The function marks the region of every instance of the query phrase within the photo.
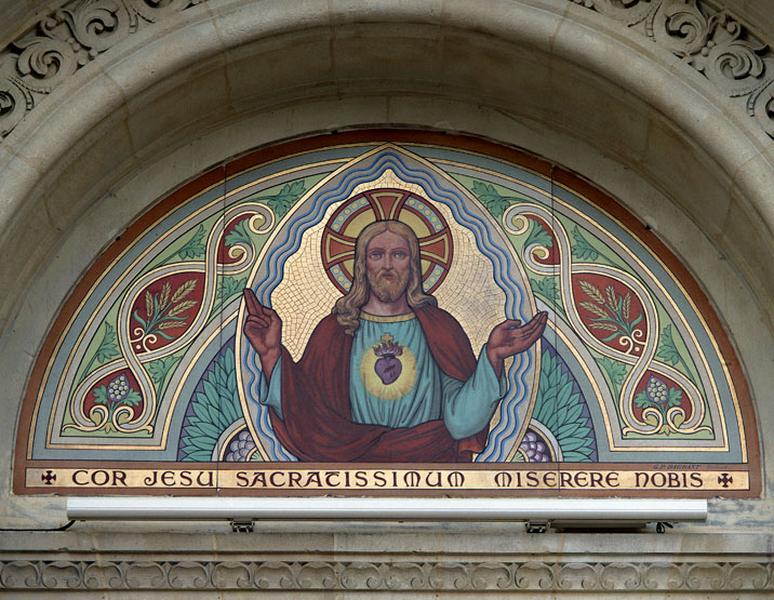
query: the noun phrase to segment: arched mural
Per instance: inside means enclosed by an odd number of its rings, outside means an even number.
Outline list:
[[[743,373],[716,314],[689,273],[649,229],[603,192],[560,167],[521,152],[466,137],[415,132],[377,131],[323,136],[256,151],[211,170],[155,204],[98,258],[67,299],[41,348],[28,385],[17,439],[16,493],[379,494],[554,494],[752,496],[760,494],[757,429]]]

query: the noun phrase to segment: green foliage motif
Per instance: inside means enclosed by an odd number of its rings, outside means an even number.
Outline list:
[[[236,387],[236,378],[235,361],[233,348],[227,347],[209,366],[192,398],[188,413],[183,424],[178,455],[180,460],[203,462],[210,461],[218,440],[223,432],[236,421],[244,419],[242,413]]]
[[[304,180],[298,180],[289,184],[285,184],[280,190],[280,192],[274,195],[262,196],[261,200],[265,202],[275,213],[278,219],[284,216],[305,191],[305,184]]]
[[[82,372],[81,380],[89,374],[94,364],[104,364],[115,358],[117,358],[120,354],[116,345],[116,336],[114,327],[108,323],[105,323],[103,335],[101,340],[94,354],[93,354]]]
[[[201,224],[191,238],[177,253],[180,258],[184,260],[195,260],[204,258],[206,248],[204,242],[205,232],[204,228]]]
[[[216,290],[216,294],[213,311],[220,310],[221,307],[233,297],[238,294],[239,294],[245,289],[247,280],[246,278],[242,278],[224,277],[220,283]]]
[[[169,371],[179,358],[172,356],[166,357],[152,361],[146,364],[146,368],[158,391],[163,384]]]
[[[602,357],[598,362],[605,371],[611,384],[614,397],[618,397],[620,392],[620,388],[627,374],[627,367],[622,363],[606,357]]]
[[[552,277],[545,277],[540,279],[530,278],[530,281],[533,292],[543,297],[545,300],[554,305],[559,305],[560,303],[559,292],[556,278]]]
[[[596,446],[590,418],[584,410],[584,401],[580,393],[576,391],[572,377],[561,361],[547,350],[542,353],[540,380],[533,417],[551,431],[558,442],[565,462],[589,462],[593,460]]]
[[[588,241],[576,226],[572,232],[573,239],[572,252],[573,257],[583,260],[596,261],[599,257],[599,253]]]
[[[516,198],[503,196],[499,194],[493,185],[478,181],[474,181],[472,185],[472,190],[479,200],[493,216],[499,219],[511,203],[517,200]]]
[[[243,219],[226,235],[225,242],[227,246],[232,246],[240,243],[244,245],[252,245],[252,239],[248,229],[248,219]]]
[[[546,248],[551,248],[553,245],[553,240],[550,234],[541,223],[535,221],[531,221],[529,233],[524,245],[525,249],[534,243]]]

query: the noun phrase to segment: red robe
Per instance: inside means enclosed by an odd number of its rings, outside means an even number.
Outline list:
[[[350,376],[350,357],[353,337],[346,334],[333,314],[319,322],[312,334],[300,361],[296,364],[283,346],[282,361],[281,397],[283,420],[272,410],[272,425],[282,445],[302,461],[329,462],[470,462],[473,454],[483,449],[488,433],[488,426],[474,436],[460,440],[452,439],[442,419],[434,420],[411,427],[400,428],[352,423],[349,394]],[[414,311],[422,328],[431,353],[438,366],[446,375],[465,382],[474,373],[477,362],[466,334],[453,316],[438,308],[426,305]]]

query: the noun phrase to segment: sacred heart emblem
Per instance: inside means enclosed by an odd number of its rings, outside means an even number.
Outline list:
[[[392,334],[386,333],[382,336],[381,343],[373,347],[374,352],[378,358],[374,365],[374,370],[384,385],[389,385],[397,380],[401,373],[403,367],[399,357],[403,352],[403,348],[398,344],[394,343]]]

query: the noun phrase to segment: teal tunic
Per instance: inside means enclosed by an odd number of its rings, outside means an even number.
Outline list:
[[[450,377],[441,371],[431,354],[421,327],[414,313],[389,317],[382,317],[361,313],[360,324],[355,334],[350,359],[350,399],[352,420],[357,423],[388,426],[394,428],[415,426],[428,421],[442,419],[453,439],[462,439],[475,434],[486,426],[504,392],[505,382],[498,380],[483,347],[473,376],[464,382]],[[281,417],[281,360],[276,363],[269,385],[262,384],[259,402],[271,406]]]

